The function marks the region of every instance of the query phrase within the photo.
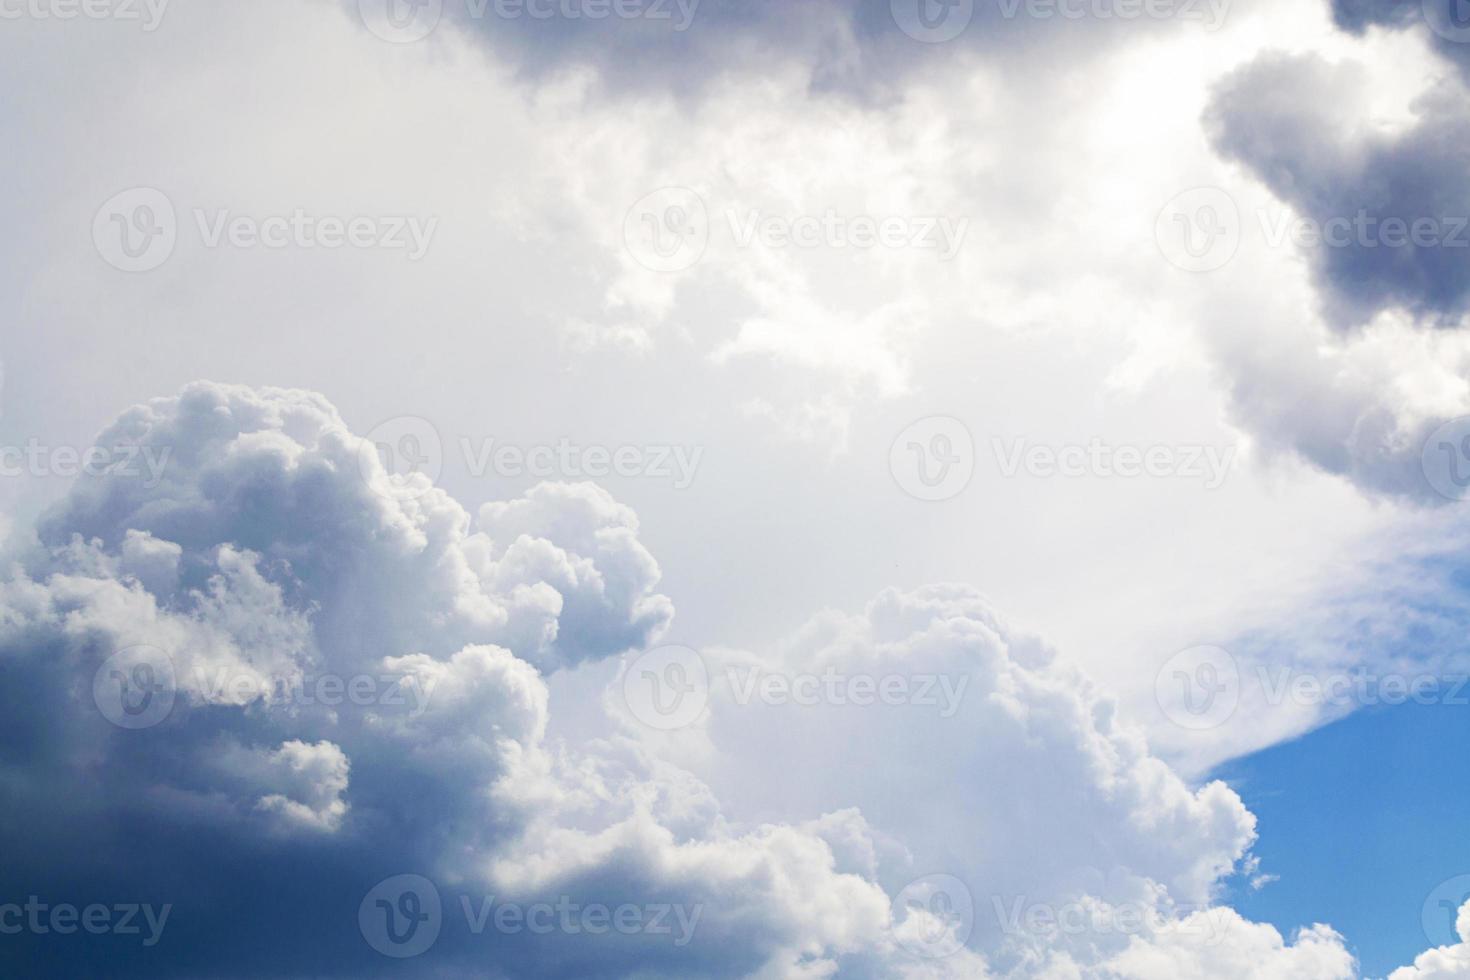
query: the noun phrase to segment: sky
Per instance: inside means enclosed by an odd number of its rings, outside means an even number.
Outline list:
[[[1234,901],[1242,913],[1289,929],[1302,921],[1331,920],[1350,938],[1368,974],[1383,975],[1424,948],[1426,913],[1437,945],[1449,944],[1453,919],[1438,902],[1470,881],[1445,872],[1470,863],[1463,839],[1448,831],[1465,805],[1466,771],[1461,757],[1434,749],[1463,743],[1466,717],[1454,704],[1411,705],[1370,708],[1305,737],[1226,765],[1216,774],[1232,783],[1261,821],[1261,838],[1255,850],[1280,879],[1255,892],[1244,888]]]
[[[1470,978],[1470,863],[1464,821],[1470,475],[1470,13],[1459,0],[786,0],[0,0],[0,365],[0,962],[13,974],[221,977],[1292,978]]]

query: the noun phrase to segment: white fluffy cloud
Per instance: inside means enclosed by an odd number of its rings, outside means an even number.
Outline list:
[[[1120,719],[1113,700],[1037,638],[1015,631],[972,589],[949,586],[883,593],[859,614],[823,613],[767,656],[727,649],[706,651],[712,700],[696,741],[686,732],[648,738],[651,750],[690,766],[741,814],[790,813],[808,820],[825,814],[824,833],[847,863],[881,880],[893,895],[916,877],[939,872],[959,878],[973,895],[975,943],[1004,968],[1017,968],[1060,944],[1120,950],[1130,936],[1126,930],[1086,929],[1084,939],[1018,925],[1016,910],[1040,905],[1052,909],[1090,902],[1122,904],[1162,924],[1209,906],[1219,880],[1233,870],[1255,838],[1255,820],[1232,791],[1219,782],[1192,789],[1150,752],[1141,732]]]
[[[1137,980],[1227,980],[1247,976],[1264,980],[1295,980],[1302,977],[1317,980],[1349,980],[1357,974],[1353,957],[1344,946],[1343,938],[1327,926],[1316,925],[1300,930],[1291,944],[1284,943],[1280,933],[1271,926],[1249,922],[1230,910],[1222,910],[1212,927],[1192,923],[1163,937],[1132,941],[1127,949],[1107,961],[1096,975]],[[1209,928],[1225,931],[1226,941],[1204,947],[1196,941],[1179,942],[1178,937]]]
[[[1190,788],[1157,759],[1102,692],[1037,639],[1015,632],[972,590],[947,586],[882,594],[858,615],[821,614],[769,657],[715,649],[715,697],[691,752],[631,733],[576,746],[546,739],[550,705],[544,674],[650,641],[671,610],[651,592],[658,568],[637,542],[634,516],[591,486],[548,486],[482,509],[477,530],[454,501],[436,489],[403,498],[377,469],[359,469],[363,446],[319,395],[199,384],[126,414],[106,437],[172,449],[178,462],[155,487],[116,474],[82,484],[43,524],[5,587],[0,650],[8,671],[5,760],[12,802],[28,801],[15,841],[46,834],[45,820],[70,812],[84,834],[124,815],[149,839],[210,830],[219,845],[178,868],[162,850],[134,883],[186,876],[193,901],[242,854],[263,852],[262,882],[280,859],[349,895],[362,876],[343,875],[335,856],[430,875],[451,895],[478,890],[526,903],[561,894],[589,903],[664,902],[699,918],[688,946],[580,937],[548,949],[497,936],[496,954],[543,975],[763,977],[1144,976],[1169,964],[1211,978],[1250,956],[1295,976],[1342,977],[1347,954],[1330,930],[1310,929],[1292,943],[1213,904],[1215,887],[1247,854],[1255,820],[1223,784]],[[735,691],[751,671],[936,678],[948,708],[741,705]],[[965,881],[974,901],[968,924],[902,901],[910,882],[941,871]],[[317,972],[371,968],[376,954],[319,943],[302,954]],[[446,935],[431,965],[476,955],[475,937]],[[1050,930],[1011,910],[1041,906],[1088,926]],[[174,703],[156,718],[139,694],[149,685]],[[327,911],[286,904],[298,929]],[[196,942],[221,926],[195,907]],[[924,957],[939,934],[956,943],[947,958]]]
[[[477,531],[461,508],[437,489],[405,496],[381,469],[371,446],[349,433],[326,402],[308,393],[201,385],[128,413],[103,437],[112,443],[170,448],[174,462],[155,486],[112,473],[82,485],[50,516],[5,587],[0,650],[8,672],[7,755],[17,780],[44,802],[27,814],[36,821],[76,793],[101,815],[126,810],[154,833],[174,826],[224,828],[231,848],[293,846],[308,867],[333,850],[375,848],[442,880],[520,895],[653,895],[711,909],[696,972],[730,976],[717,951],[738,948],[740,973],[866,948],[886,924],[887,898],[875,884],[839,871],[820,835],[788,826],[733,832],[697,785],[656,783],[639,759],[564,754],[543,743],[549,702],[541,673],[646,644],[672,615],[669,601],[652,593],[658,567],[638,543],[633,515],[591,486],[543,486],[518,501],[485,506]],[[629,950],[611,960],[655,969],[659,954]],[[559,952],[576,973],[603,954]],[[217,854],[194,869],[201,882],[222,871]]]
[[[200,557],[221,546],[248,550],[290,582],[301,604],[315,605],[332,658],[367,663],[421,644],[441,655],[471,642],[499,642],[549,670],[639,646],[664,628],[673,613],[669,601],[653,592],[658,566],[637,541],[637,519],[594,485],[535,488],[524,500],[485,507],[474,530],[466,510],[439,490],[395,485],[371,445],[349,434],[333,407],[310,393],[200,384],[128,412],[98,437],[98,445],[134,445],[167,461],[159,482],[109,474],[81,482],[60,509],[40,526],[41,543],[55,548],[97,540],[155,583],[171,564],[190,582]],[[149,552],[141,533],[161,542]]]
[[[1013,630],[973,589],[932,586],[912,593],[886,591],[858,615],[824,613],[767,657],[727,650],[710,652],[714,694],[706,731],[717,752],[710,778],[724,796],[762,806],[806,807],[811,816],[855,806],[881,834],[908,842],[918,867],[947,870],[998,895],[1054,900],[1080,884],[1074,877],[1084,868],[1117,868],[1164,885],[1178,902],[1204,903],[1215,881],[1241,858],[1254,838],[1254,819],[1222,783],[1191,790],[1150,752],[1140,731],[1118,718],[1114,701],[1037,638]],[[820,694],[813,703],[767,703],[762,688],[786,680]],[[766,761],[776,756],[792,763],[772,771]],[[840,702],[862,699],[866,684],[873,706]],[[943,796],[952,802],[940,808],[923,802]],[[883,685],[898,693],[881,703]],[[891,756],[907,764],[879,764]],[[718,753],[724,743],[743,748]]]
[[[1470,977],[1470,902],[1460,909],[1456,925],[1458,935],[1461,940],[1459,944],[1431,949],[1416,957],[1413,965],[1399,968],[1392,972],[1387,980],[1463,980]]]
[[[652,554],[710,589],[683,589],[701,623],[749,623],[758,637],[829,601],[850,609],[891,581],[984,581],[1053,631],[1105,636],[1087,655],[1111,687],[1136,681],[1143,620],[1194,621],[1199,597],[1236,578],[1269,589],[1272,548],[1291,553],[1290,577],[1365,520],[1359,503],[1245,474],[1210,500],[1148,488],[992,480],[943,512],[900,502],[881,467],[891,436],[921,413],[962,414],[976,435],[1189,442],[1225,439],[1220,408],[1264,450],[1293,455],[1378,493],[1422,495],[1417,452],[1427,425],[1470,408],[1464,340],[1391,311],[1351,336],[1321,318],[1309,266],[1251,246],[1219,277],[1187,278],[1163,262],[1150,233],[1163,199],[1195,183],[1235,183],[1196,124],[1214,81],[1275,38],[1308,50],[1393,44],[1337,37],[1317,4],[1239,5],[1221,35],[1172,24],[976,23],[962,43],[939,50],[897,35],[885,5],[722,6],[672,63],[719,57],[729,75],[676,97],[608,63],[649,40],[624,32],[605,50],[585,29],[525,78],[447,29],[422,47],[384,45],[360,29],[356,4],[173,10],[170,44],[121,40],[99,24],[13,24],[0,74],[37,107],[90,70],[107,104],[71,129],[60,112],[26,111],[36,152],[17,164],[11,320],[46,323],[5,351],[23,367],[10,420],[94,426],[92,411],[208,373],[331,384],[353,419],[414,410],[507,439],[642,439],[671,427],[709,447],[713,477],[657,512],[628,485],[651,529],[602,488],[552,483],[474,507],[436,489],[405,496],[323,397],[202,384],[130,411],[98,439],[173,452],[158,486],[112,476],[77,484],[0,587],[0,660],[15,683],[0,694],[0,760],[18,885],[58,843],[84,838],[124,867],[137,850],[177,855],[161,868],[140,860],[110,882],[173,882],[196,947],[222,949],[243,920],[276,941],[229,947],[241,973],[282,971],[362,975],[383,967],[354,931],[317,938],[375,878],[414,869],[453,889],[702,904],[701,940],[682,952],[642,942],[492,943],[507,973],[590,976],[1096,977],[1351,976],[1345,943],[1324,926],[1285,937],[1215,905],[1220,881],[1248,857],[1255,821],[1228,787],[1181,780],[1101,688],[963,588],[887,591],[858,613],[822,613],[774,652],[706,649],[718,677],[710,716],[697,732],[566,744],[552,737],[556,684],[657,641],[673,618]],[[192,239],[193,207],[268,214],[303,205],[349,213],[397,209],[444,218],[431,259],[405,269],[396,257],[211,251]],[[735,704],[724,669],[946,675],[954,713]],[[737,246],[732,233],[757,210],[786,220],[833,209],[845,216],[940,215],[972,221],[961,253]],[[172,194],[185,233],[173,261],[153,276],[114,276],[82,234],[98,202],[133,182]],[[706,259],[681,276],[646,270],[625,245],[627,210],[649,191],[675,184],[699,190],[715,230]],[[968,880],[980,913],[970,948],[934,962],[908,949],[948,921],[896,900],[912,879],[943,871]],[[153,681],[158,650],[175,670],[173,713],[142,733],[99,718],[93,681]],[[1023,34],[1057,40],[1048,71],[1007,72],[989,42]],[[1080,932],[1007,928],[1017,903],[1084,917]],[[446,934],[424,972],[485,960],[470,938]],[[323,697],[322,678],[370,680],[366,703]],[[277,894],[290,881],[278,920],[222,899]],[[257,78],[260,106],[222,113],[243,73]],[[728,51],[721,38],[787,34],[772,50]],[[798,438],[789,458],[762,445],[771,425]],[[403,382],[434,351],[434,384]],[[188,961],[175,974],[207,975],[218,963]],[[1274,199],[1246,180],[1242,206]]]

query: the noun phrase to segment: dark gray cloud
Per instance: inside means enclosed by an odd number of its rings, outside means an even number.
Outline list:
[[[1361,33],[1374,26],[1396,29],[1422,29],[1430,33],[1435,46],[1440,53],[1458,64],[1470,78],[1470,5],[1463,0],[1332,0],[1332,8],[1335,22],[1344,29],[1354,33]]]
[[[1240,0],[1155,0],[1146,6],[1121,0],[721,0],[444,0],[441,7],[428,0],[418,26],[394,27],[377,12],[387,3],[400,4],[406,18],[407,0],[344,0],[354,17],[361,15],[379,33],[406,39],[452,24],[484,42],[503,60],[525,76],[536,77],[579,66],[596,67],[601,83],[612,91],[696,96],[711,86],[745,84],[767,72],[796,66],[805,73],[813,89],[877,97],[901,78],[954,57],[981,52],[989,59],[1021,66],[1040,77],[1055,68],[1069,70],[1113,44],[1150,32],[1215,30],[1244,3]]]
[[[756,972],[791,948],[843,946],[849,934],[881,932],[888,899],[874,883],[833,871],[828,847],[815,835],[790,829],[731,835],[699,789],[655,783],[639,753],[606,748],[594,758],[565,759],[543,742],[549,714],[545,673],[649,644],[673,614],[630,513],[593,485],[543,485],[514,501],[487,505],[476,520],[428,482],[391,482],[372,443],[352,435],[320,395],[199,383],[123,414],[102,443],[169,450],[160,477],[114,471],[84,481],[43,522],[0,587],[0,972],[8,976],[359,976],[729,977]],[[703,925],[680,946],[664,933],[541,933],[473,927],[461,904],[511,903],[698,908]],[[380,881],[415,873],[441,890],[442,936],[409,963],[380,954],[357,913]],[[157,935],[52,929],[51,908],[142,906],[168,914]],[[794,901],[813,892],[830,896],[852,921],[817,921]],[[522,862],[516,874],[491,875],[494,861]]]
[[[350,434],[325,399],[307,392],[197,384],[126,413],[104,436],[105,444],[172,449],[161,480],[114,472],[81,481],[0,583],[0,966],[12,976],[702,978],[840,976],[984,980],[992,962],[1034,963],[1033,940],[973,921],[955,938],[915,900],[938,869],[1017,894],[1144,904],[1162,925],[1147,937],[1117,935],[1051,949],[1048,976],[1172,937],[1170,903],[1206,901],[1254,840],[1254,819],[1223,783],[1191,788],[1150,752],[1139,730],[1116,724],[1116,705],[1036,638],[1014,632],[973,589],[953,585],[883,593],[860,614],[823,613],[770,657],[707,649],[712,682],[698,719],[670,736],[682,745],[739,746],[726,778],[753,800],[772,792],[795,822],[745,823],[723,813],[711,783],[658,754],[631,700],[605,695],[614,732],[573,747],[547,737],[552,695],[544,676],[650,642],[670,612],[653,591],[658,571],[638,544],[635,519],[595,485],[546,485],[470,515],[425,480],[390,481],[373,443]],[[881,705],[856,700],[742,706],[722,665],[797,674],[958,680],[944,714],[936,701]],[[168,909],[155,944],[147,934],[60,934],[29,919],[34,904]],[[500,925],[486,906],[631,909],[648,930],[595,932],[557,914],[549,932]],[[1218,953],[1250,962],[1315,955],[1311,942],[1284,946]],[[426,921],[423,948],[391,945],[390,929],[412,939]],[[378,681],[366,700],[342,700],[362,677]],[[313,677],[345,680],[331,703]],[[1348,957],[1334,937],[1323,937],[1332,963]],[[933,943],[954,940],[942,962],[930,962]],[[913,806],[952,793],[954,805]]]
[[[1343,327],[1357,326],[1386,308],[1403,308],[1448,324],[1470,309],[1470,145],[1470,120],[1464,87],[1450,80],[1416,102],[1417,121],[1405,131],[1387,134],[1375,130],[1357,115],[1366,81],[1354,65],[1331,65],[1320,57],[1265,54],[1220,83],[1205,121],[1218,151],[1244,164],[1299,214],[1323,230],[1324,242],[1309,246],[1331,321]]]

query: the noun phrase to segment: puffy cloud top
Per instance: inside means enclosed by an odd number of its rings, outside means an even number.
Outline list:
[[[1456,926],[1461,943],[1455,945],[1428,950],[1416,958],[1413,965],[1400,968],[1391,973],[1388,980],[1467,980],[1470,976],[1470,901],[1459,910]]]
[[[950,586],[884,592],[858,614],[822,613],[768,655],[709,650],[716,680],[705,717],[670,739],[640,728],[611,692],[607,702],[624,733],[575,746],[548,739],[550,673],[648,645],[672,616],[632,514],[595,486],[543,486],[470,516],[450,497],[425,485],[405,494],[318,394],[200,384],[125,413],[101,441],[171,450],[170,463],[156,481],[112,473],[77,484],[0,586],[0,787],[4,893],[109,895],[173,905],[167,944],[111,949],[116,975],[458,975],[481,968],[542,977],[1224,977],[1248,961],[1272,976],[1348,977],[1352,959],[1325,926],[1288,940],[1212,904],[1214,888],[1247,855],[1255,820],[1225,785],[1188,786],[1155,756],[1102,692],[1039,640],[1013,629],[972,589]],[[473,927],[483,901],[666,908],[684,926],[680,943],[654,933],[555,936]],[[419,960],[383,958],[351,914],[375,890],[407,873],[437,890],[441,933]],[[738,693],[754,673],[908,681],[936,699],[864,708],[838,698],[814,706],[767,703]],[[1016,925],[1016,899],[1133,927],[1054,932]],[[32,934],[14,946],[16,963],[83,970],[91,946],[54,947]],[[930,875],[944,871],[971,893],[968,921],[931,904]]]

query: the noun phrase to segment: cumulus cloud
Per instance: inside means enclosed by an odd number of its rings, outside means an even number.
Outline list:
[[[685,336],[732,380],[744,415],[769,419],[798,440],[844,449],[852,415],[867,401],[892,399],[909,391],[914,342],[941,317],[940,300],[965,281],[954,255],[935,247],[810,247],[793,235],[768,239],[755,231],[763,223],[807,228],[858,221],[897,221],[902,242],[915,235],[939,243],[938,220],[948,222],[950,247],[962,254],[970,241],[973,203],[963,186],[965,175],[987,164],[977,158],[957,164],[945,148],[947,126],[934,126],[939,93],[923,91],[881,110],[834,96],[807,98],[800,64],[782,64],[755,84],[720,88],[703,97],[697,118],[672,95],[651,96],[608,114],[597,108],[601,74],[582,73],[542,92],[540,166],[498,203],[500,218],[546,245],[565,222],[577,226],[580,246],[596,249],[589,259],[607,267],[595,329],[579,314],[567,328],[578,350],[628,346],[643,351]],[[689,217],[687,237],[668,236],[690,250],[675,274],[660,270],[639,234],[678,213]],[[987,103],[1000,98],[986,79],[977,85],[976,99]]]
[[[1456,931],[1461,941],[1457,944],[1429,950],[1416,957],[1413,965],[1399,968],[1390,974],[1388,980],[1465,980],[1470,977],[1470,903],[1466,903],[1459,911],[1456,924]]]
[[[686,737],[692,758],[636,729],[578,746],[547,739],[548,674],[650,642],[672,610],[652,592],[658,568],[637,542],[634,516],[595,487],[549,486],[483,508],[476,527],[452,499],[426,485],[405,496],[320,395],[200,384],[124,414],[107,439],[173,446],[178,465],[147,488],[116,473],[82,483],[41,525],[0,591],[0,661],[5,665],[0,833],[16,858],[0,874],[4,888],[117,893],[174,903],[173,944],[118,951],[117,973],[369,975],[399,964],[375,953],[349,912],[379,882],[410,871],[437,885],[443,934],[409,973],[428,976],[491,960],[509,975],[604,977],[943,977],[1108,975],[1173,963],[1211,977],[1248,955],[1300,976],[1338,977],[1345,954],[1333,933],[1310,929],[1291,943],[1214,905],[1215,887],[1248,853],[1255,821],[1226,786],[1187,787],[1118,716],[1111,701],[1037,639],[1013,630],[973,591],[951,586],[882,594],[858,615],[821,614],[768,658],[726,649],[709,654],[719,670],[941,676],[948,709],[924,717],[922,704],[881,711],[739,703],[733,683],[717,683],[709,715]],[[661,905],[685,925],[682,944],[658,935],[562,935],[546,944],[522,933],[473,929],[475,903],[557,901],[557,896],[613,908]],[[1061,932],[1016,926],[1015,899],[1137,926]],[[968,882],[976,903],[966,924],[913,885],[939,869]],[[94,842],[107,858],[68,860],[57,852],[65,840]],[[22,964],[58,955],[36,935],[16,947]]]
[[[818,975],[830,956],[870,949],[887,924],[888,898],[874,882],[841,871],[819,833],[779,824],[736,831],[694,780],[659,781],[636,753],[571,754],[544,743],[549,701],[543,674],[649,642],[673,612],[652,590],[658,567],[638,543],[633,515],[593,486],[548,486],[482,510],[477,531],[459,505],[435,489],[392,484],[369,444],[349,433],[324,399],[307,393],[199,384],[128,413],[104,436],[110,443],[171,447],[176,464],[148,487],[115,473],[81,485],[45,520],[4,586],[0,655],[5,666],[6,850],[49,853],[63,834],[98,843],[126,828],[128,843],[106,867],[68,869],[65,861],[17,859],[5,870],[6,886],[53,892],[70,880],[92,890],[124,887],[177,904],[175,956],[145,967],[152,974],[198,973],[205,950],[218,949],[232,971],[361,975],[387,966],[360,936],[326,930],[379,879],[410,868],[470,897],[668,903],[708,922],[689,952],[649,937],[619,946],[570,938],[551,953],[449,928],[429,971],[487,954],[536,964],[537,975]]]
[[[1300,977],[1321,980],[1350,980],[1357,975],[1355,960],[1345,947],[1342,937],[1325,925],[1314,925],[1298,931],[1292,944],[1285,943],[1277,930],[1268,925],[1251,923],[1229,909],[1220,911],[1221,918],[1213,927],[1227,931],[1228,940],[1212,947],[1178,939],[1204,927],[1187,920],[1185,927],[1161,937],[1134,941],[1104,966],[1101,975],[1132,978],[1136,980],[1228,980],[1247,976],[1264,980],[1295,980]]]
[[[129,412],[104,437],[176,451],[160,484],[85,479],[39,529],[0,594],[0,660],[9,683],[0,718],[0,828],[10,853],[4,887],[178,901],[181,939],[150,962],[124,950],[117,973],[344,975],[491,972],[548,976],[754,976],[1221,975],[1243,965],[1291,975],[1343,975],[1350,958],[1326,928],[1287,937],[1237,921],[1215,905],[1220,878],[1248,859],[1254,822],[1228,787],[1191,785],[1168,769],[1100,689],[961,588],[887,593],[861,612],[823,614],[778,652],[713,651],[715,666],[944,674],[956,710],[935,717],[737,704],[726,679],[700,732],[569,746],[548,738],[555,688],[658,640],[673,616],[632,511],[595,486],[546,486],[472,512],[433,488],[403,494],[319,395],[203,386]],[[776,417],[799,435],[845,433],[856,405],[904,394],[915,376],[939,403],[1011,375],[976,417],[1036,386],[1014,418],[1040,428],[1058,385],[1086,408],[1096,356],[1064,379],[1050,371],[1086,344],[1044,345],[1044,328],[1130,338],[1139,318],[1172,342],[1180,317],[1162,277],[1114,277],[1157,258],[1147,231],[1180,146],[1159,136],[1198,114],[1186,61],[1236,58],[1227,44],[1156,54],[1139,24],[999,22],[987,3],[957,43],[933,47],[906,37],[879,3],[711,3],[686,42],[619,24],[478,21],[469,27],[532,74],[591,63],[603,71],[520,92],[499,73],[467,70],[457,48],[338,44],[309,13],[288,26],[253,8],[229,24],[295,65],[281,104],[367,92],[370,124],[321,127],[314,111],[225,114],[229,139],[166,143],[182,89],[205,127],[218,124],[215,60],[177,81],[208,44],[141,45],[142,87],[58,142],[70,187],[146,179],[166,186],[180,207],[308,205],[374,160],[354,207],[382,207],[383,172],[400,173],[403,206],[476,220],[465,200],[491,201],[489,223],[518,236],[503,248],[445,249],[437,277],[368,276],[351,260],[331,306],[373,307],[385,326],[373,357],[397,362],[403,310],[459,341],[485,324],[585,316],[626,346],[649,350],[647,326],[703,333],[697,352],[725,366],[750,415]],[[1464,399],[1461,349],[1392,322],[1386,344],[1344,347],[1308,328],[1290,333],[1279,369],[1236,386],[1256,431],[1366,485],[1411,493],[1419,427]],[[983,245],[956,274],[936,275],[927,255],[838,257],[713,243],[711,261],[676,285],[626,255],[625,215],[651,189],[694,183],[725,231],[727,212],[975,215]],[[461,919],[421,961],[392,965],[367,948],[350,913],[376,880],[408,870],[433,877],[452,912],[461,894],[702,905],[699,940],[677,950],[650,937],[552,942],[466,934]],[[330,273],[268,256],[277,273],[186,247],[163,277],[77,290],[92,279],[43,262],[24,302],[59,323],[96,321],[95,295],[115,323],[199,321],[155,290],[235,268],[255,303],[225,304],[216,356],[228,364],[227,326],[257,318],[261,302],[298,307],[297,279],[323,304]],[[911,880],[944,869],[971,881],[986,920],[967,947],[934,963],[909,951],[954,927],[944,908],[901,898]],[[1078,40],[1052,49],[1038,74],[884,71],[1003,50],[1019,34]],[[589,404],[540,388],[524,349],[499,358],[527,387],[485,380],[469,357],[449,371],[510,404],[532,391],[555,427]],[[1058,935],[1012,928],[1015,901],[1139,927]],[[25,194],[49,244],[90,219],[87,195]],[[681,96],[608,109],[597,95],[643,76],[712,95],[692,114]],[[131,176],[81,166],[100,126],[136,135]],[[1094,71],[1099,36],[1114,30],[1139,38],[1136,72]],[[1024,327],[1037,360],[1010,361],[990,345],[993,325]],[[1424,269],[1391,269],[1368,298],[1426,292]],[[811,97],[919,77],[895,102]],[[245,149],[212,186],[194,145]],[[339,344],[280,345],[310,377]],[[925,368],[915,326],[931,331],[927,355],[966,377],[948,390]],[[218,38],[220,24],[180,10],[175,38]],[[1179,351],[1163,342],[1139,353],[1146,370],[1163,371]],[[369,681],[361,703],[322,687],[328,677]],[[99,78],[135,62],[97,44]],[[812,467],[748,474],[778,490]],[[15,69],[59,91],[46,57]],[[29,964],[54,951],[32,938],[18,947]],[[156,721],[140,691],[174,697]],[[597,395],[622,393],[625,378],[607,371]],[[242,372],[268,377],[270,360],[243,360]],[[756,373],[780,373],[780,385],[742,383]],[[84,947],[60,952],[76,974]],[[509,222],[507,196],[531,205]],[[535,255],[566,275],[536,275]],[[82,235],[79,259],[102,269]],[[871,435],[892,418],[858,418]],[[485,274],[525,288],[486,288]],[[1143,229],[1116,249],[1119,227]]]
[[[360,853],[386,834],[395,842],[381,854],[433,873],[469,874],[475,857],[517,833],[517,817],[492,797],[495,781],[538,750],[546,719],[546,689],[539,673],[643,644],[669,621],[671,605],[652,591],[658,568],[638,543],[632,515],[594,487],[538,488],[520,502],[486,509],[485,530],[470,531],[470,516],[436,489],[405,496],[319,395],[199,384],[128,413],[103,437],[110,443],[171,448],[173,462],[162,480],[146,485],[114,472],[81,484],[41,525],[4,587],[3,657],[7,668],[5,752],[13,797],[34,796],[11,840],[48,836],[50,823],[65,813],[131,814],[143,839],[167,838],[171,828],[210,829],[229,838],[229,850],[200,863],[199,890],[241,853],[257,846],[311,868],[326,854]],[[136,869],[127,878],[145,884],[159,877]]]
[[[1250,298],[1228,312],[1207,315],[1213,344],[1230,380],[1229,392],[1236,418],[1269,453],[1284,449],[1373,493],[1441,504],[1453,492],[1434,470],[1446,467],[1428,444],[1438,427],[1470,411],[1470,339],[1463,327],[1470,304],[1470,206],[1464,161],[1470,140],[1465,83],[1457,77],[1433,77],[1398,119],[1377,103],[1382,90],[1405,83],[1382,73],[1405,70],[1315,54],[1270,52],[1257,56],[1219,81],[1205,115],[1205,127],[1216,150],[1264,184],[1277,203],[1256,209],[1290,231],[1279,244],[1298,253],[1311,271],[1317,297],[1309,303],[1294,295]],[[1373,5],[1337,5],[1338,22],[1361,27]]]
[[[1388,134],[1376,131],[1364,110],[1370,80],[1360,65],[1330,63],[1318,55],[1266,54],[1228,77],[1219,87],[1206,122],[1221,153],[1243,162],[1298,213],[1323,229],[1325,244],[1313,249],[1318,278],[1329,299],[1327,317],[1344,328],[1360,326],[1381,311],[1397,307],[1450,326],[1458,322],[1470,299],[1470,192],[1466,188],[1465,150],[1470,146],[1470,114],[1464,113],[1465,90],[1457,81],[1429,91],[1414,106],[1417,122],[1405,131]]]
[[[383,32],[397,37],[419,37],[443,23],[479,40],[528,78],[540,78],[576,67],[595,67],[615,92],[640,94],[663,89],[698,97],[732,76],[758,76],[785,65],[800,64],[810,89],[880,99],[895,80],[952,56],[1049,57],[1042,49],[1084,58],[1125,37],[1176,30],[1217,31],[1230,8],[1218,3],[1178,7],[1183,16],[1113,15],[1111,8],[963,2],[925,5],[926,0],[815,0],[792,3],[769,0],[623,0],[605,5],[577,0],[446,0],[428,9],[411,28]],[[384,22],[379,0],[343,0],[354,18],[360,6],[369,29]]]
[[[434,487],[407,490],[394,482],[371,445],[349,433],[333,407],[311,393],[196,384],[176,396],[133,408],[98,437],[99,445],[134,446],[168,460],[157,484],[113,473],[85,479],[39,528],[40,544],[53,550],[78,542],[99,542],[159,585],[175,566],[185,588],[199,581],[199,558],[222,545],[251,551],[298,606],[313,607],[333,659],[364,664],[417,646],[441,656],[472,642],[503,643],[531,662],[551,669],[608,656],[642,644],[665,628],[672,615],[671,602],[653,592],[659,568],[637,540],[637,519],[594,485],[534,488],[523,501],[487,506],[476,529],[462,506]],[[139,533],[161,542],[148,558]]]
[[[215,758],[219,766],[232,776],[252,784],[262,793],[256,804],[257,809],[277,815],[287,824],[332,831],[338,828],[347,809],[342,797],[348,786],[349,761],[337,745],[324,741],[312,745],[292,739],[274,750],[229,745],[223,746]]]
[[[1324,471],[1344,477],[1367,492],[1439,505],[1450,499],[1431,482],[1431,476],[1445,471],[1444,457],[1433,457],[1427,469],[1424,448],[1439,427],[1470,411],[1470,332],[1459,330],[1429,331],[1401,312],[1384,313],[1359,332],[1345,333],[1328,328],[1304,309],[1281,309],[1269,300],[1249,313],[1261,313],[1263,329],[1231,333],[1240,311],[1213,315],[1218,358],[1229,379],[1230,401],[1237,423],[1252,434],[1265,454],[1293,453]]]
[[[1445,57],[1459,63],[1461,68],[1470,78],[1470,50],[1464,43],[1470,36],[1470,25],[1466,25],[1457,0],[1332,0],[1332,9],[1335,22],[1343,29],[1356,33],[1362,33],[1375,26],[1396,30],[1418,30],[1433,38],[1437,50]]]
[[[1039,937],[1019,934],[1002,910],[1017,902],[1060,904],[1088,899],[1138,903],[1151,909],[1209,905],[1216,883],[1242,859],[1255,836],[1254,819],[1235,794],[1219,782],[1191,789],[1150,752],[1141,732],[1120,720],[1114,702],[1040,640],[1013,629],[973,589],[932,586],[915,592],[886,591],[859,614],[824,613],[768,656],[732,650],[709,651],[712,701],[702,730],[714,751],[681,756],[725,798],[759,812],[781,807],[813,819],[826,812],[857,811],[882,841],[903,843],[865,856],[863,862],[895,893],[918,874],[943,871],[974,889],[980,948],[1023,947]],[[665,748],[680,756],[687,739]]]

